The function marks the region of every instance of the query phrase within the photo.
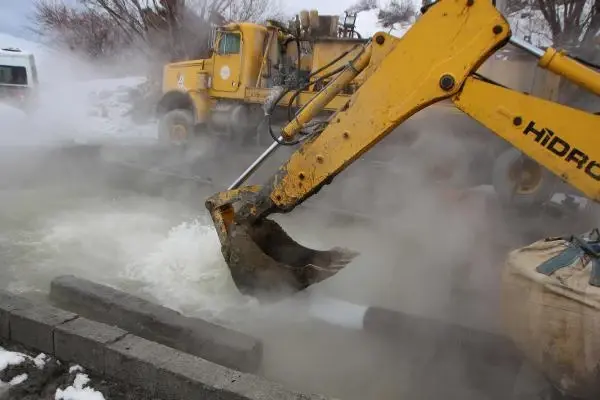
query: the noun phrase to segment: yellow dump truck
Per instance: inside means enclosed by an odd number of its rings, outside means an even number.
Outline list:
[[[164,66],[161,98],[157,106],[159,137],[165,144],[186,142],[197,134],[219,135],[235,142],[256,142],[257,136],[270,141],[277,139],[270,128],[271,123],[286,123],[321,90],[334,89],[325,87],[342,69],[358,55],[366,42],[355,30],[356,15],[346,14],[344,18],[334,15],[319,15],[317,11],[302,11],[287,27],[273,20],[263,24],[244,22],[227,24],[216,29],[211,39],[211,54],[209,58],[172,63]],[[494,160],[508,147],[505,142],[488,133],[486,128],[456,110],[448,100],[429,107],[410,118],[400,129],[417,133],[441,129],[456,135],[466,135],[476,142],[481,151],[473,154],[475,168],[482,177],[482,183],[490,183]],[[537,67],[534,60],[523,52],[509,46],[485,62],[478,70],[481,74],[509,87],[552,100],[556,98],[558,82],[548,80],[548,73]],[[323,108],[320,115],[325,117],[338,110],[349,106],[350,97],[362,84],[365,76],[361,72]],[[397,65],[396,76],[389,76],[390,82],[403,73],[403,65]],[[396,138],[403,141],[412,136],[404,134]],[[392,136],[387,144],[397,139]]]
[[[263,104],[276,100],[280,106],[300,107],[328,82],[331,76],[355,56],[357,51],[366,41],[357,37],[351,15],[340,24],[338,16],[321,16],[315,11],[308,12],[304,11],[287,27],[274,21],[268,21],[265,25],[245,22],[228,24],[216,29],[212,45],[210,58],[173,63],[165,66],[163,78],[163,95],[158,105],[159,127],[159,138],[168,141],[180,141],[189,139],[195,128],[208,128],[214,133],[242,136],[254,133],[264,115]],[[327,105],[326,111],[334,111],[344,106],[349,101],[349,96],[360,83],[362,78],[358,77]]]

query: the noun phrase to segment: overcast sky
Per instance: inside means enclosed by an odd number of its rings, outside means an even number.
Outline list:
[[[30,22],[28,18],[31,14],[33,7],[33,0],[0,0],[0,31],[24,38],[31,38],[31,33],[26,29]],[[290,13],[296,13],[303,9],[317,9],[320,14],[338,14],[343,16],[343,12],[355,2],[355,0],[332,0],[328,1],[320,0],[279,0],[283,8]],[[376,25],[376,19],[374,13],[362,13],[358,15],[357,25],[357,29],[364,37],[372,34],[379,29]]]
[[[28,24],[27,16],[31,13],[33,6],[33,0],[0,0],[0,31],[14,35],[24,37],[29,36],[27,31],[24,25]]]

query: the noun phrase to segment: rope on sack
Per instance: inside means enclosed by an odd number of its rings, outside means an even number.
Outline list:
[[[581,260],[587,256],[592,265],[589,283],[591,286],[600,287],[600,230],[597,227],[586,235],[577,236],[573,235],[568,237],[554,238],[547,239],[547,241],[559,240],[563,240],[568,242],[567,248],[560,253],[540,264],[536,269],[537,272],[549,276],[560,269],[572,266],[576,262]]]

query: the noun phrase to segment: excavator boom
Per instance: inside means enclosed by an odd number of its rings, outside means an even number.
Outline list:
[[[315,251],[302,246],[291,239],[278,224],[266,218],[273,213],[288,213],[327,184],[339,173],[380,141],[395,128],[417,112],[443,99],[451,99],[455,106],[518,148],[524,153],[593,199],[599,199],[600,151],[594,132],[600,131],[600,120],[598,116],[523,94],[480,79],[474,73],[491,55],[511,40],[510,25],[489,0],[439,0],[400,39],[382,32],[377,33],[347,67],[308,103],[281,132],[280,145],[301,139],[305,141],[264,185],[241,187],[242,178],[228,191],[216,194],[206,201],[222,244],[222,251],[238,287],[243,292],[260,297],[293,293],[334,275],[358,254],[349,250],[336,248],[329,251]],[[600,75],[551,48],[539,53],[540,65],[600,95]],[[365,81],[345,106],[333,115],[323,129],[306,134],[302,131],[318,112],[349,82],[360,73],[365,73]]]

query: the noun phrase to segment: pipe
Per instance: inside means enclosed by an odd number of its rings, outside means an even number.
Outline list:
[[[567,55],[552,48],[548,48],[543,56],[539,60],[539,66],[557,74],[565,78],[581,87],[586,89],[595,94],[600,96],[600,74],[592,69],[585,66]]]
[[[353,61],[349,62],[348,66],[322,90],[309,101],[300,112],[296,115],[294,119],[283,128],[281,136],[287,140],[293,139],[303,126],[305,124],[314,118],[317,114],[323,110],[326,105],[330,103],[332,99],[336,97],[346,85],[352,81],[369,63],[372,51],[371,45],[369,43],[362,53],[357,56]]]
[[[274,142],[244,171],[228,188],[228,190],[238,189],[272,154],[280,145],[278,142]],[[282,137],[279,137],[280,141],[283,140]]]
[[[541,58],[544,54],[544,50],[541,49],[536,47],[525,41],[519,38],[513,37],[510,38],[510,43],[519,48],[533,55],[538,58]]]
[[[523,50],[533,55],[539,59],[538,65],[543,68],[563,77],[581,87],[590,91],[595,94],[600,96],[600,74],[592,69],[578,62],[564,53],[560,52],[553,48],[549,47],[545,51],[530,44],[518,38],[510,37],[510,43]]]
[[[275,37],[277,33],[278,32],[268,29],[269,38],[268,39],[266,48],[263,57],[257,78],[257,82],[255,86],[258,88],[262,87],[262,75],[266,64],[270,54],[272,43],[273,37]]]
[[[311,299],[308,312],[310,316],[326,323],[348,329],[357,330],[399,338],[401,337],[414,338],[437,337],[444,336],[448,338],[461,339],[465,341],[483,342],[500,344],[505,342],[506,338],[495,333],[464,326],[454,323],[423,316],[415,315],[376,306],[361,305],[334,298],[319,296]]]

